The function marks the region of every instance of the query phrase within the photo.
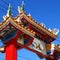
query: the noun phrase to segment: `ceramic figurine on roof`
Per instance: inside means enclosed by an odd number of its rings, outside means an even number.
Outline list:
[[[9,5],[6,16],[3,16],[3,18],[5,21],[7,17],[12,16],[12,8],[10,4]]]
[[[19,16],[15,17],[15,19],[12,15],[12,11],[11,6],[10,4],[7,12],[7,14],[4,18],[4,20],[0,25],[0,38],[4,44],[6,46],[3,47],[3,51],[1,47],[0,49],[0,52],[2,52],[2,51],[6,53],[6,60],[17,60],[17,51],[20,49],[25,48],[31,51],[36,53],[41,59],[45,58],[49,60],[56,60],[59,58],[55,57],[57,55],[53,53],[56,51],[54,50],[52,54],[52,49],[53,48],[52,43],[58,36],[58,32],[60,32],[56,29],[52,30],[51,29],[47,29],[43,23],[40,24],[34,20],[30,14],[26,14],[24,10],[24,4],[22,1],[22,7],[20,7],[22,8],[18,7]],[[60,52],[60,51],[56,50],[59,52]]]
[[[19,5],[18,7],[18,11],[19,13],[23,13],[24,11],[24,1],[22,1],[22,5],[21,9]]]
[[[22,1],[22,6],[21,8],[24,12],[24,1]]]
[[[9,9],[8,7],[7,15],[8,17],[12,15],[12,8],[10,4],[9,5]]]

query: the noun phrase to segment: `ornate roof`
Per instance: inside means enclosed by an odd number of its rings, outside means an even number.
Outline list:
[[[13,18],[10,16],[5,19],[7,20],[5,20],[1,23],[0,24],[0,31],[1,31],[10,23],[15,27],[20,30],[29,35],[33,37],[34,35],[35,37],[35,32],[32,30],[26,27],[23,27],[25,26],[21,23],[16,21],[18,20],[15,20],[15,18]]]
[[[24,17],[24,19],[25,17],[27,21],[28,21],[33,25],[47,34],[55,39],[56,37],[57,39],[58,34],[54,34],[53,31],[52,31],[48,29],[42,24],[40,24],[34,20],[31,16],[28,16],[25,12],[21,12],[23,13],[20,13],[20,15],[16,17],[16,21],[19,17],[20,19]]]
[[[11,11],[9,11],[11,7],[9,9],[6,16],[5,15],[4,19],[2,23],[0,23],[0,30],[1,30],[7,25],[10,23],[16,27],[17,29],[22,28],[20,29],[22,30],[26,33],[27,31],[27,34],[31,34],[33,37],[35,34],[36,33],[32,30],[26,27],[24,27],[24,26],[19,20],[23,18],[23,17],[33,25],[37,28],[41,30],[45,33],[49,35],[50,36],[55,39],[56,37],[57,39],[58,33],[59,31],[57,29],[53,31],[49,29],[46,28],[44,24],[40,24],[33,19],[29,13],[29,15],[24,12],[24,9],[21,9],[25,7],[23,5],[22,8],[18,8],[19,14],[20,12],[19,16],[18,16],[15,18],[14,18],[11,16],[10,16],[9,12]],[[12,13],[11,14],[12,16]],[[17,28],[17,27],[18,27],[19,28]]]

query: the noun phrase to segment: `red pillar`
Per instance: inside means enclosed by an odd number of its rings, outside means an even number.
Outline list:
[[[17,38],[15,38],[13,39],[6,44],[7,45],[6,48],[6,60],[17,60]]]

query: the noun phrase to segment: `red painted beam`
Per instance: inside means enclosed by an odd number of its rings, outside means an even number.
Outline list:
[[[51,38],[49,42],[51,42],[55,40],[54,38]]]
[[[44,41],[45,40],[50,37],[47,35],[44,37]]]
[[[57,58],[53,56],[55,58],[51,58],[50,56],[42,54],[42,53],[32,49],[28,47],[24,47],[27,49],[31,51],[36,53],[37,55],[42,56],[42,57],[47,59],[48,60],[57,60]]]
[[[30,42],[28,44],[24,45],[18,43],[17,45],[21,47],[19,48],[17,49],[19,50],[23,48],[25,48],[32,44],[32,43],[34,39],[35,38],[31,38]]]
[[[30,28],[32,28],[32,24],[30,24],[28,28],[32,29]]]
[[[36,54],[45,58],[49,58],[50,57],[39,52],[28,47],[25,48],[31,51],[36,53]]]

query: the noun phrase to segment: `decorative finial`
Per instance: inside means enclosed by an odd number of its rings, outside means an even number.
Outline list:
[[[52,31],[51,28],[47,29],[51,32]]]
[[[19,5],[18,7],[18,10],[19,14],[24,12],[24,1],[22,1],[22,6],[21,9]]]
[[[59,31],[60,30],[55,28],[52,32],[54,33],[52,34],[58,35]]]
[[[19,15],[21,12],[20,5],[19,7],[18,5],[18,9]]]
[[[42,25],[45,29],[45,24],[43,23],[41,23],[41,27]]]
[[[12,16],[12,8],[10,4],[9,3],[8,11],[7,9],[7,13],[4,17],[3,15],[3,18],[5,21],[7,17]]]
[[[29,16],[31,16],[30,12],[28,15]]]
[[[24,13],[24,1],[22,1],[22,8],[21,8],[23,11]]]
[[[7,16],[3,16],[3,19],[6,20]]]
[[[8,12],[7,10],[7,15],[8,17],[12,15],[12,8],[10,4],[9,3]]]

